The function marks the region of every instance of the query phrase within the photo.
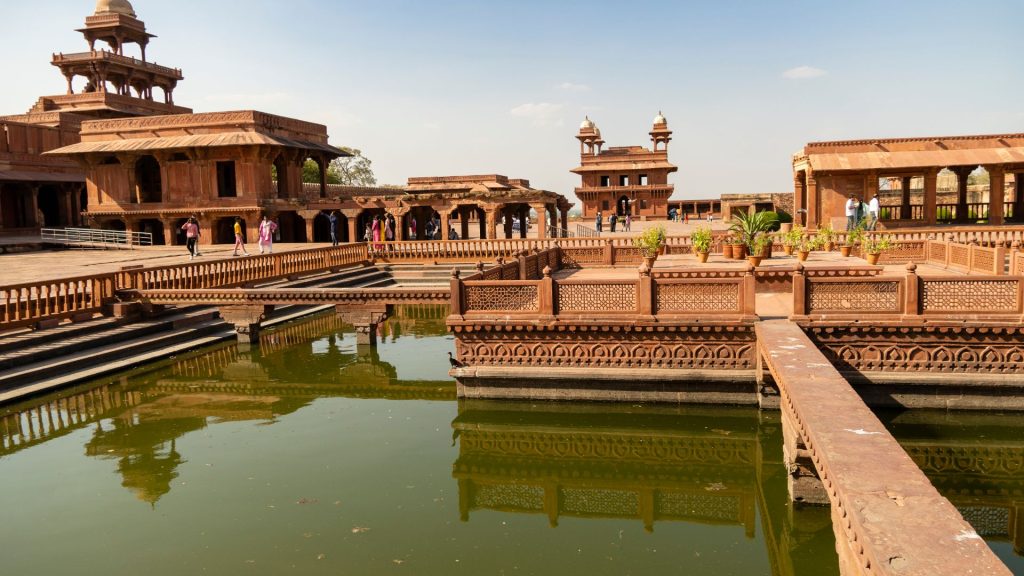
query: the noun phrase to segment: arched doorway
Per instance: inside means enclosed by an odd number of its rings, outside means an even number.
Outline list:
[[[161,169],[158,161],[153,156],[147,155],[139,158],[135,164],[135,177],[137,197],[137,201],[141,203],[153,203],[162,201],[162,184]]]
[[[320,242],[325,243],[331,241],[330,234],[330,229],[329,212],[321,212],[314,218],[313,235],[313,242]],[[341,226],[344,224],[340,216],[337,221],[337,226],[336,233],[339,234],[339,242],[342,231]]]
[[[41,227],[55,227],[63,224],[61,216],[60,204],[58,191],[56,187],[52,185],[45,185],[39,188],[38,195],[38,208],[42,218],[36,224]]]
[[[303,243],[307,242],[306,233],[305,220],[294,211],[285,211],[277,213],[276,222],[278,225],[278,234],[281,242],[292,243]]]
[[[617,216],[623,217],[631,213],[631,199],[627,196],[623,195],[617,200],[616,207],[616,212]]]

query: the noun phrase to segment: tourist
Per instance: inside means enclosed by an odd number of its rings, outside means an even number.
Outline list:
[[[603,220],[603,216],[601,211],[598,211],[596,215],[596,230],[598,233],[602,232]]]
[[[854,194],[851,194],[845,206],[845,213],[847,220],[846,230],[849,231],[854,229],[857,223],[857,214],[859,203]]]
[[[392,215],[388,214],[386,219],[385,230],[385,237],[386,241],[391,242],[395,241],[395,235],[394,231],[395,221]]]
[[[459,236],[456,232],[454,228],[455,227],[449,226],[448,239],[449,240],[459,240]]]
[[[618,216],[614,213],[610,215],[609,219],[610,229],[611,233],[615,233],[616,229],[617,217]]]
[[[675,208],[670,208],[669,211],[669,220],[673,222],[675,222],[676,221],[677,211]]]
[[[373,246],[374,250],[378,252],[382,250],[381,237],[381,220],[380,216],[375,216],[372,223],[372,234]]]
[[[260,254],[263,254],[265,249],[268,254],[272,254],[274,234],[278,228],[277,224],[264,215],[258,229],[258,243]],[[333,227],[332,229],[332,237],[333,235]]]
[[[243,256],[249,256],[249,255],[245,248],[245,244],[242,226],[242,221],[240,217],[235,217],[233,228],[235,238],[235,242],[233,254],[235,257],[239,256],[238,252],[240,248]]]
[[[708,223],[712,223],[713,221],[713,214],[710,210],[707,214],[707,221]]]
[[[688,218],[689,214],[688,213],[684,213],[684,223],[687,224],[688,224]]]
[[[372,240],[372,235],[371,224],[367,223],[365,227],[363,238],[363,242],[370,243]]]
[[[631,231],[631,216],[628,212],[625,217],[624,224],[624,231],[628,232]]]
[[[417,223],[415,217],[411,215],[410,220],[410,234],[409,239],[414,240],[418,239],[417,236]]]
[[[328,216],[329,223],[329,227],[332,246],[338,246],[337,233],[338,213],[336,210],[330,212]]]
[[[198,251],[197,243],[200,236],[200,231],[198,225],[194,216],[192,216],[182,225],[181,229],[185,232],[186,238],[186,245],[191,260],[200,255]]]
[[[878,196],[876,195],[869,201],[868,208],[868,230],[875,231],[879,219],[880,211]]]

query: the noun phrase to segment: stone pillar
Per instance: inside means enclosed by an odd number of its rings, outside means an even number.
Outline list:
[[[395,228],[394,232],[395,236],[395,241],[401,241],[405,240],[405,232],[404,217],[411,209],[407,207],[398,207],[386,209],[386,213],[392,216],[395,221]],[[423,223],[424,227],[427,223]],[[382,234],[386,233],[382,230]]]
[[[452,209],[444,210],[439,209],[438,212],[440,216],[442,233],[441,231],[441,240],[447,240],[449,236],[450,225],[450,221]]]
[[[1015,180],[1014,191],[1013,212],[1012,219],[1017,222],[1021,222],[1024,221],[1024,195],[1024,172],[1018,172],[1013,175]]]
[[[513,212],[510,208],[510,206],[506,205],[503,210],[504,218],[504,235],[505,239],[511,239],[513,234]]]
[[[819,202],[816,178],[812,171],[808,171],[806,177],[807,199],[807,228],[815,229],[818,226]],[[726,211],[727,205],[723,202],[721,206],[723,221],[727,219]]]
[[[210,216],[201,215],[197,217],[196,222],[199,227],[199,239],[197,243],[200,245],[213,245],[215,241],[215,236],[213,226],[213,220]]]
[[[171,218],[161,218],[160,220],[162,224],[164,235],[164,241],[165,245],[170,246],[174,245],[174,239],[178,232],[175,225],[176,223],[175,219]]]
[[[863,201],[866,203],[872,198],[878,195],[879,179],[878,174],[873,171],[869,171],[865,178],[866,178],[865,185],[865,195]]]
[[[562,230],[568,231],[568,219],[569,207],[565,207],[563,208],[559,208],[561,225]]]
[[[528,229],[527,221],[529,213],[529,207],[524,207],[519,208],[520,235],[520,239],[527,239]]]
[[[788,473],[787,484],[790,497],[792,501],[806,504],[829,505],[828,494],[823,485],[797,428],[793,423],[786,410],[782,410],[781,417],[783,436],[783,457]]]
[[[993,225],[1003,225],[1005,220],[1004,207],[1005,185],[1005,168],[1001,165],[989,165],[985,167],[989,174],[990,187],[989,198],[989,213],[988,224]]]
[[[799,219],[800,211],[802,210],[807,211],[806,187],[803,182],[801,175],[803,171],[794,172],[794,216],[798,218],[797,223],[806,225],[806,218],[802,223]],[[695,201],[693,216],[699,219],[699,213],[697,209],[697,204]]]
[[[938,170],[933,168],[926,171],[923,176],[924,184],[924,219],[928,225],[935,225],[937,220],[936,206],[937,198],[937,180]]]
[[[968,177],[973,168],[967,167],[957,167],[954,171],[957,176],[958,190],[956,213],[955,222],[966,222],[968,218],[967,193],[968,183]]]
[[[218,307],[221,317],[227,322],[234,325],[240,343],[249,344],[259,343],[260,322],[273,310],[273,306],[257,305],[230,305]]]
[[[344,322],[351,323],[355,327],[357,336],[357,346],[366,346],[375,347],[377,343],[377,326],[387,318],[389,314],[388,306],[364,309],[355,309],[340,303],[336,308],[336,313],[341,316]]]
[[[38,194],[40,186],[38,185],[30,185],[29,190],[29,201],[27,204],[27,209],[29,213],[27,215],[26,222],[32,222],[34,227],[40,227],[44,224],[40,220],[39,214],[40,214],[38,203]]]
[[[910,220],[912,216],[911,199],[911,185],[912,177],[908,176],[904,176],[902,179],[901,198],[901,203],[900,218],[904,220]]]
[[[501,206],[499,205],[488,205],[485,209],[487,239],[493,240],[497,238],[497,226],[498,216]]]
[[[348,242],[353,243],[362,241],[362,231],[358,229],[358,220],[363,211],[360,207],[356,209],[342,209],[341,212],[346,218],[347,222],[348,238]]]
[[[306,235],[306,242],[310,243],[314,242],[314,226],[316,217],[322,213],[318,210],[300,210],[296,213],[304,220]]]
[[[74,210],[72,198],[74,194],[74,185],[63,185],[60,194],[63,207],[62,213],[60,219],[60,226],[70,227],[74,225]]]
[[[458,209],[460,225],[460,239],[468,239],[469,233],[468,211],[465,206],[459,206]]]
[[[547,227],[547,204],[530,204],[531,208],[537,212],[537,239],[545,239],[547,235],[546,227]]]

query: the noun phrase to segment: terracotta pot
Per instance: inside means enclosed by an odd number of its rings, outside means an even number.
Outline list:
[[[760,265],[761,263],[762,257],[760,256],[748,256],[747,261],[751,264],[756,267]]]
[[[792,227],[792,223],[781,223],[780,225],[780,229],[779,231],[783,233],[791,231]]]
[[[831,252],[833,251],[835,247],[834,242],[830,242],[825,245],[825,251],[827,252]]]
[[[664,255],[666,252],[667,247],[665,245],[661,245],[658,249],[657,254],[660,255]]]
[[[845,257],[849,257],[851,253],[853,246],[844,245],[840,247],[841,256]]]
[[[794,251],[794,247],[789,245],[784,246],[785,255],[791,256],[792,255]]]
[[[729,244],[723,244],[722,248],[723,250],[723,257],[726,259],[733,259],[733,245]]]
[[[866,255],[867,264],[872,265],[876,265],[880,257],[881,253],[876,253],[870,254],[870,253]]]
[[[708,259],[709,255],[709,253],[705,252],[698,252],[697,255],[698,261],[701,263],[706,263]]]
[[[798,251],[797,254],[798,260],[802,262],[807,260],[807,259],[809,255],[809,251]]]
[[[643,258],[644,262],[649,270],[653,269],[655,261],[657,257],[658,256],[644,256]]]
[[[741,260],[745,258],[748,253],[746,245],[742,244],[733,244],[733,258],[737,260]]]

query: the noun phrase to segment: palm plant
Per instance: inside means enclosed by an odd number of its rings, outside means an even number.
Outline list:
[[[755,242],[759,234],[764,234],[770,231],[778,221],[778,216],[772,212],[761,211],[752,213],[745,212],[741,212],[734,214],[730,225],[730,229],[754,254]]]

